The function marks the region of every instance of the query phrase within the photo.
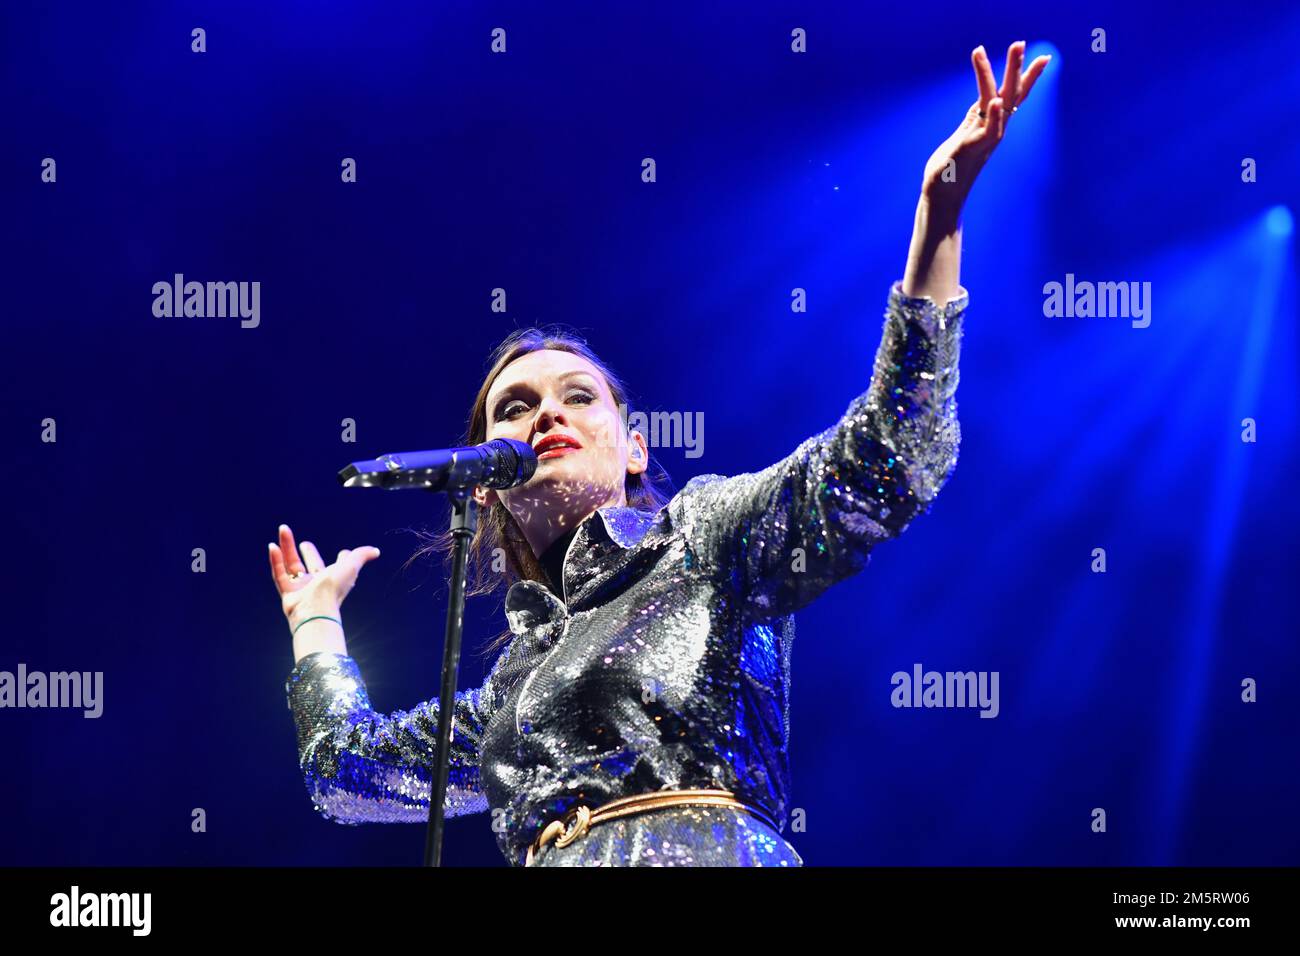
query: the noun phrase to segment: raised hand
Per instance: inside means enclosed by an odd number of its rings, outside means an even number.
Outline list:
[[[353,587],[364,564],[380,556],[380,550],[372,546],[340,550],[334,563],[326,565],[316,547],[309,541],[302,541],[300,557],[291,528],[283,524],[279,526],[279,544],[269,542],[268,549],[273,581],[280,595],[284,613],[293,626],[316,614],[337,617],[341,604]]]
[[[986,52],[982,45],[972,51],[971,57],[978,88],[978,96],[957,128],[935,151],[927,162],[923,179],[922,195],[932,207],[954,217],[959,213],[979,172],[1005,134],[1010,116],[1024,103],[1037,79],[1050,61],[1051,56],[1039,56],[1025,72],[1021,71],[1025,54],[1025,41],[1017,41],[1009,46],[1002,85],[996,88],[994,74]]]

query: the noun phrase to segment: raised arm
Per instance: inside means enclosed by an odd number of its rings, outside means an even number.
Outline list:
[[[423,822],[427,821],[439,710],[437,699],[387,715],[375,713],[355,660],[348,655],[323,651],[311,653],[296,664],[286,683],[286,694],[296,727],[299,762],[313,806],[327,818],[346,825],[367,822]],[[458,692],[455,701],[448,787],[444,807],[449,817],[488,809],[480,784],[479,747],[486,719],[487,683],[483,687]]]
[[[374,712],[356,661],[348,654],[340,609],[364,565],[380,556],[374,547],[341,550],[335,562],[327,565],[312,542],[302,541],[301,552],[288,525],[279,526],[279,543],[270,542],[268,550],[272,577],[292,633],[295,663],[284,688],[296,727],[299,764],[315,808],[329,819],[348,824],[367,822],[421,822],[427,819],[440,704],[435,698],[410,710],[385,715]],[[457,692],[454,703],[449,778],[444,806],[447,817],[487,809],[480,785],[479,746],[490,708],[494,669],[481,688]]]
[[[957,361],[968,294],[960,288],[958,297],[941,309],[931,300],[903,296],[899,281],[891,289],[870,384],[834,426],[809,439],[782,460],[759,472],[726,478],[700,476],[687,483],[675,502],[675,519],[686,524],[691,559],[701,571],[725,582],[749,620],[762,620],[798,610],[835,583],[862,569],[873,546],[900,533],[916,514],[925,511],[955,466],[960,435],[956,414]]]
[[[796,611],[836,582],[862,570],[874,545],[899,534],[917,514],[924,513],[956,465],[960,437],[955,396],[961,339],[969,295],[959,282],[962,208],[974,181],[1005,133],[1008,118],[1024,100],[1051,57],[1040,57],[1022,74],[1025,44],[1021,40],[1009,47],[1003,85],[998,89],[983,46],[971,52],[979,95],[958,126],[927,160],[904,277],[890,288],[881,340],[866,391],[853,400],[838,423],[800,445],[793,453],[761,472],[726,478],[701,476],[688,483],[674,502],[676,520],[686,523],[692,563],[724,582],[747,617],[758,621]]]

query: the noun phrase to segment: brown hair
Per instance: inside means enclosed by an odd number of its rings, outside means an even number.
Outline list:
[[[551,582],[513,517],[499,498],[491,507],[479,510],[477,527],[469,546],[466,596],[489,594],[502,585],[528,579],[550,586]],[[628,390],[612,369],[598,358],[578,332],[554,324],[543,328],[532,327],[515,330],[492,351],[486,363],[488,370],[470,410],[463,445],[475,445],[486,441],[488,417],[487,399],[493,383],[505,367],[522,356],[540,350],[564,350],[587,360],[601,372],[616,404],[632,413]],[[666,473],[648,453],[645,472],[625,475],[626,506],[656,512],[670,500],[673,483]],[[407,564],[421,557],[440,552],[449,571],[452,539],[449,529],[428,538],[428,543],[414,553]],[[487,645],[485,653],[502,646],[512,638],[508,629]],[[505,556],[504,572],[491,568],[498,548]]]

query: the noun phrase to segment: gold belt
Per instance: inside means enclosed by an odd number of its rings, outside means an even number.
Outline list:
[[[690,789],[651,792],[615,799],[592,810],[586,806],[579,806],[568,811],[562,819],[553,820],[543,828],[528,849],[525,866],[530,866],[536,854],[553,840],[557,848],[566,847],[586,834],[591,827],[606,821],[668,806],[685,805],[722,806],[743,810],[757,817],[776,831],[780,829],[768,814],[737,799],[732,792],[718,789]]]

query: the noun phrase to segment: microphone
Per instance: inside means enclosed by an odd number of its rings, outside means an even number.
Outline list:
[[[394,490],[415,488],[434,491],[467,492],[477,485],[495,489],[506,489],[526,483],[536,471],[538,460],[534,449],[524,441],[499,438],[478,445],[466,447],[386,454],[372,460],[353,462],[340,471],[338,477],[343,487],[376,487]]]

